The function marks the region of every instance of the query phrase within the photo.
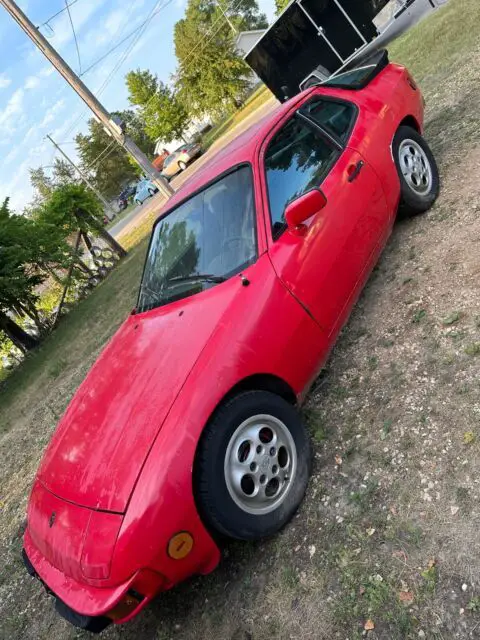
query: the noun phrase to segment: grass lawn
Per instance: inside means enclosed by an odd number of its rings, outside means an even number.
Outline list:
[[[202,145],[206,151],[213,143],[248,116],[272,97],[272,93],[263,85],[256,90],[252,94],[246,101],[243,107],[217,124],[208,132],[202,137]]]
[[[120,221],[124,218],[138,205],[134,204],[136,203],[130,202],[125,209],[116,215],[114,219],[113,219],[106,225],[106,229],[109,230],[113,227]]]
[[[408,64],[427,97],[426,135],[438,159],[442,178],[442,195],[428,214],[399,223],[328,363],[308,397],[303,412],[314,442],[314,468],[306,499],[293,522],[274,538],[254,544],[227,543],[224,561],[212,575],[194,579],[162,595],[124,629],[111,628],[102,636],[107,640],[167,639],[190,640],[361,640],[466,640],[480,637],[480,545],[477,538],[480,515],[480,312],[479,301],[480,191],[480,81],[480,3],[476,0],[453,0],[390,47],[391,59]],[[121,241],[134,247],[107,280],[62,321],[57,331],[10,377],[0,392],[0,517],[0,636],[11,640],[88,639],[58,618],[46,593],[26,575],[19,559],[22,538],[19,532],[31,483],[43,450],[67,404],[99,352],[134,304],[147,242],[133,233]]]

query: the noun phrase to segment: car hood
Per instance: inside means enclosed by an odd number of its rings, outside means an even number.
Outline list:
[[[66,500],[82,506],[120,513],[124,512],[142,466],[160,428],[181,388],[218,322],[238,290],[238,283],[235,278],[184,300],[140,314],[130,316],[113,337],[91,370],[73,398],[55,433],[43,459],[38,475],[42,483],[54,494]]]

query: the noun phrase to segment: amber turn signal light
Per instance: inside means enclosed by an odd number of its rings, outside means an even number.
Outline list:
[[[173,559],[177,560],[185,558],[191,551],[193,547],[193,538],[190,533],[186,532],[181,532],[174,535],[170,540],[168,544],[167,552],[169,556]]]

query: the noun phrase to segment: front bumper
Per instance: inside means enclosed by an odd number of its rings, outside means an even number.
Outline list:
[[[101,631],[112,622],[119,623],[125,622],[137,615],[151,600],[155,594],[161,587],[161,576],[158,576],[158,584],[150,584],[148,588],[142,591],[142,599],[122,617],[118,612],[120,602],[125,599],[134,584],[138,578],[137,574],[122,584],[111,587],[100,588],[79,582],[66,575],[51,564],[40,552],[35,546],[27,530],[24,537],[23,559],[28,573],[39,580],[44,586],[47,592],[54,597],[56,601],[55,605],[57,612],[75,626],[96,633]]]

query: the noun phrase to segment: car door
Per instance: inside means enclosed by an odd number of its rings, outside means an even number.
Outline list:
[[[359,153],[345,145],[358,117],[357,108],[350,103],[330,101],[317,96],[305,104],[277,128],[262,147],[260,161],[263,176],[267,215],[267,234],[270,242],[269,253],[277,274],[292,293],[329,335],[337,333],[347,316],[389,232],[390,218],[380,181],[372,168]],[[292,201],[313,188],[321,188],[327,200],[326,206],[306,222],[301,230],[287,229],[284,216],[286,206]]]

